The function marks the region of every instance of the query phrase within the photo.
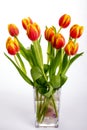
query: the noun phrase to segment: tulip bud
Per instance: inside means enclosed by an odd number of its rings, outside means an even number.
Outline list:
[[[64,28],[68,27],[71,21],[71,17],[69,15],[65,14],[61,16],[59,20],[59,26],[63,28]]]
[[[30,40],[34,41],[38,39],[40,35],[40,29],[39,25],[38,25],[35,23],[31,24],[30,23],[27,27],[27,35]]]
[[[70,37],[75,38],[75,39],[78,38],[82,35],[84,29],[83,26],[78,26],[80,25],[77,24],[73,25],[70,29]]]
[[[74,43],[74,42],[70,40],[68,43],[68,45],[67,43],[64,49],[67,55],[75,55],[77,53],[79,45],[78,47],[78,43]]]
[[[32,24],[33,22],[31,18],[29,17],[22,19],[22,25],[25,30],[27,29],[28,24]]]
[[[53,27],[49,27],[51,28],[46,28],[44,33],[45,39],[49,41],[50,42],[52,38],[52,37],[55,33],[55,28]]]
[[[9,24],[8,27],[8,31],[11,36],[17,36],[19,33],[19,31],[16,25],[14,24]]]
[[[62,48],[65,44],[65,39],[62,34],[58,33],[54,34],[56,35],[53,35],[51,42],[52,46],[57,49],[58,49]]]
[[[10,37],[9,36],[6,42],[6,47],[9,54],[14,55],[20,50],[20,47],[18,42],[16,38],[13,39]]]

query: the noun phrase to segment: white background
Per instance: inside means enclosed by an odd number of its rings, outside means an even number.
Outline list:
[[[27,46],[31,43],[30,42],[26,36],[25,32],[22,27],[21,22],[22,18],[30,16],[30,17],[40,25],[42,32],[42,36],[46,25],[50,26],[53,25],[57,27],[58,27],[58,20],[61,15],[65,13],[71,15],[72,20],[71,25],[77,23],[84,26],[84,33],[81,38],[78,39],[79,45],[79,52],[84,51],[84,55],[77,60],[71,67],[67,74],[69,78],[65,85],[63,86],[61,94],[60,120],[59,125],[59,130],[87,130],[87,18],[86,7],[87,3],[86,0],[65,0],[41,0],[13,0],[15,1],[9,0],[1,0],[0,3],[0,130],[29,130],[29,129],[33,130],[35,129],[34,124],[34,112],[33,91],[32,87],[27,84],[20,76],[12,64],[8,61],[4,55],[4,52],[8,53],[7,52],[5,46],[6,40],[9,35],[7,29],[7,25],[10,23],[15,23],[19,28],[20,32],[19,37],[22,42]],[[42,44],[44,52],[46,49],[46,42],[43,37]],[[63,31],[66,38],[68,37],[68,29],[67,29]],[[41,128],[41,130],[43,129],[45,128]]]

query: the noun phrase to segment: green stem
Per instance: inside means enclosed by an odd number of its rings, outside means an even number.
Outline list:
[[[74,39],[74,43],[76,43],[76,40],[78,39]]]
[[[19,53],[17,53],[14,57],[14,58],[16,62],[19,67],[20,69],[21,67],[21,69],[26,75],[26,69],[22,59]]]
[[[14,55],[14,59],[17,64],[19,67],[20,68],[19,62],[18,61],[16,55]]]
[[[50,99],[51,98],[45,98],[43,103],[42,106],[41,110],[40,111],[37,116],[37,121],[41,123],[44,119],[48,106]]]
[[[55,55],[55,50],[52,46],[50,42],[48,42],[47,53],[47,64],[51,64],[52,61]]]
[[[61,31],[62,27],[60,27],[58,31],[58,33]]]
[[[56,105],[55,100],[52,94],[52,100],[54,108],[56,115],[56,117],[58,117],[58,113]]]
[[[61,73],[62,68],[62,64],[64,53],[63,49],[61,47],[61,58],[60,62],[59,69],[57,76],[59,76]]]
[[[63,72],[62,71],[63,76],[67,71],[69,67],[70,61],[70,57],[69,55],[69,59],[67,64]]]
[[[43,100],[42,96],[43,97],[41,93],[40,96],[40,103],[39,110],[41,110],[44,98]]]
[[[36,115],[38,118],[39,110],[39,99],[38,90],[36,90],[36,103],[37,101],[36,108]]]
[[[54,97],[53,96],[53,95],[49,98],[44,97],[43,101],[42,99],[42,95],[41,94],[39,105],[38,103],[38,99],[37,102],[37,121],[40,123],[42,123],[45,117],[46,113],[48,109],[48,107],[51,101],[52,103],[51,104],[53,108],[55,111],[56,117],[58,117],[58,113],[57,108]]]

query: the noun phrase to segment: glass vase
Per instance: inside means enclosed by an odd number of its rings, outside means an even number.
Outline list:
[[[35,127],[53,127],[57,128],[59,125],[59,117],[60,101],[60,94],[61,90],[60,89],[55,91],[55,93],[50,97],[49,98],[40,94],[35,88],[34,90],[34,102],[35,118]]]

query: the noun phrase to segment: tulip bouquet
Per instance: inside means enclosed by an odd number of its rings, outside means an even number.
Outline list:
[[[41,32],[40,28],[38,24],[32,21],[30,17],[22,19],[22,25],[30,41],[32,41],[29,47],[30,48],[25,48],[25,47],[20,41],[18,37],[19,33],[19,31],[18,27],[14,24],[9,24],[8,27],[8,31],[10,35],[7,39],[6,43],[6,47],[9,54],[14,56],[14,60],[11,58],[5,53],[4,52],[5,55],[17,69],[19,73],[22,77],[29,85],[33,86],[36,92],[36,100],[43,100],[42,102],[38,102],[37,105],[37,114],[36,112],[37,121],[41,123],[44,119],[46,115],[49,108],[49,104],[52,105],[55,112],[55,117],[57,117],[58,116],[57,107],[53,96],[57,90],[59,90],[64,84],[67,80],[68,77],[67,77],[66,73],[67,71],[75,60],[80,57],[83,53],[84,52],[78,53],[77,53],[79,45],[78,46],[77,39],[82,35],[83,31],[83,26],[81,26],[77,24],[71,26],[70,28],[68,41],[66,43],[65,39],[66,38],[62,35],[61,30],[66,28],[70,25],[71,19],[70,15],[66,14],[64,14],[59,18],[58,25],[59,25],[59,29],[53,26],[49,27],[46,26],[44,33],[44,37],[46,40],[48,45],[47,46],[47,62],[43,64],[43,58],[41,43]],[[26,67],[24,62],[24,58],[29,64],[30,68],[30,77],[27,73]]]

